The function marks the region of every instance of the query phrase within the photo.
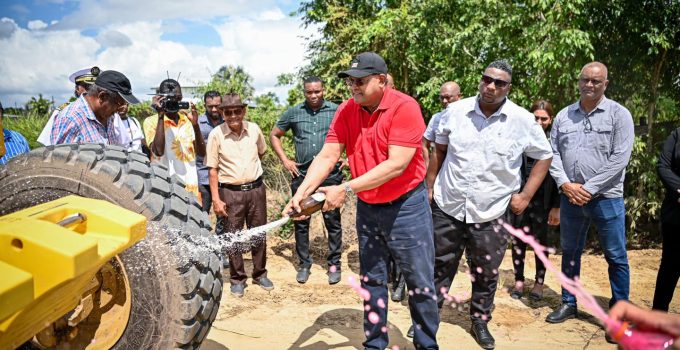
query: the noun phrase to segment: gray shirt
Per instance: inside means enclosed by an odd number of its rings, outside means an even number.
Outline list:
[[[200,115],[198,121],[199,127],[204,140],[207,145],[208,138],[210,133],[214,128],[223,123],[222,119],[217,123],[213,124],[212,120],[205,114]],[[209,168],[205,164],[204,157],[197,155],[196,159],[196,163],[198,179],[198,185],[209,185]]]
[[[436,133],[435,143],[447,146],[447,153],[434,185],[434,200],[443,211],[459,220],[469,223],[482,223],[494,220],[502,216],[507,210],[512,194],[519,191],[521,183],[521,167],[524,154],[532,158],[540,160],[552,158],[552,154],[549,143],[542,128],[536,123],[533,114],[518,106],[508,99],[494,114],[487,118],[480,110],[477,96],[460,100],[449,105],[443,114]]]
[[[630,159],[634,138],[634,126],[632,117],[629,111],[617,102],[604,97],[597,107],[588,114],[581,109],[579,101],[559,111],[555,119],[551,132],[551,143],[553,151],[553,161],[551,165],[550,172],[559,187],[568,182],[583,184],[585,190],[594,196],[602,196],[608,198],[623,197],[623,185],[625,174],[625,169]]]
[[[427,140],[431,142],[435,142],[436,131],[439,125],[442,116],[446,110],[446,109],[443,110],[433,115],[428,124],[424,133],[423,137]]]

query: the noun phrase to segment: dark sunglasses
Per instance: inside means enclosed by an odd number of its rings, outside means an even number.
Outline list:
[[[353,78],[346,78],[345,82],[347,86],[351,88],[354,85],[358,86],[356,87],[361,87],[368,83],[368,82],[373,75],[374,74],[361,78],[357,79]]]
[[[495,86],[499,88],[503,88],[509,85],[511,83],[500,79],[496,79],[486,75],[482,75],[482,76],[481,80],[484,84],[489,85],[493,82]]]
[[[239,116],[243,114],[245,109],[243,108],[222,108],[221,111],[222,115],[226,117],[235,116]]]
[[[602,84],[603,82],[604,81],[594,79],[582,78],[581,77],[580,82],[584,85],[588,85],[586,84],[590,83],[594,86],[598,86]]]

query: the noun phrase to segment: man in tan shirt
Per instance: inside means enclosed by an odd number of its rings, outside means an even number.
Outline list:
[[[263,170],[260,160],[267,148],[262,131],[257,124],[244,120],[247,105],[243,103],[238,93],[229,93],[224,96],[220,109],[225,122],[211,131],[208,140],[205,163],[209,168],[209,181],[214,211],[219,220],[223,220],[223,231],[217,234],[227,234],[237,232],[243,229],[245,224],[250,228],[267,224],[266,194],[262,179]],[[247,278],[244,267],[241,247],[233,247],[227,252],[230,263],[231,294],[238,297],[243,297]],[[266,261],[266,239],[253,243],[251,248],[253,265],[252,280],[266,290],[272,290],[275,285],[267,278]]]

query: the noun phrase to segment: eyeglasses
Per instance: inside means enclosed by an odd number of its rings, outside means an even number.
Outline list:
[[[345,82],[347,86],[351,88],[354,85],[358,86],[356,87],[361,87],[368,83],[368,82],[373,75],[370,75],[363,78],[356,79],[350,77],[345,79]]]
[[[589,83],[590,83],[594,86],[598,86],[602,84],[603,82],[604,81],[594,79],[582,78],[579,79],[579,80],[581,84],[586,85]]]
[[[588,116],[587,115],[584,119],[584,133],[588,133],[592,132],[593,129],[592,124]]]
[[[221,110],[222,114],[224,117],[239,116],[243,114],[244,110],[244,108],[230,108],[228,109],[223,109]]]
[[[495,86],[499,88],[503,88],[510,84],[511,83],[500,79],[496,79],[486,75],[482,75],[482,76],[481,80],[484,84],[489,85],[493,82]]]

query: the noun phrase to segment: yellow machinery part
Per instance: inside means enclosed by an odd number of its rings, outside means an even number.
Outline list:
[[[96,272],[112,258],[145,237],[146,233],[146,217],[108,202],[71,195],[57,200],[25,209],[0,218],[0,297],[0,349],[13,348],[28,340],[47,325],[61,317],[77,306]],[[75,220],[70,225],[62,221],[78,214],[83,215],[86,220]]]

